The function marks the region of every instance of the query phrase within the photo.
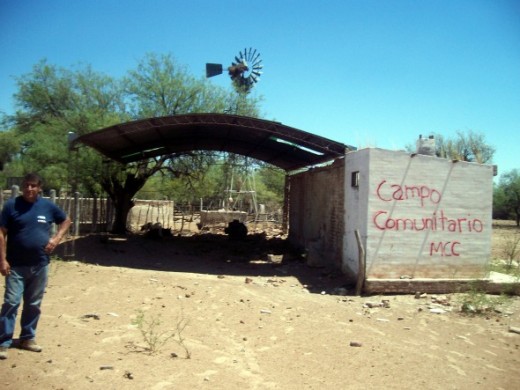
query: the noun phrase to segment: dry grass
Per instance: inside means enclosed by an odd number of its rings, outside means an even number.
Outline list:
[[[519,266],[520,258],[520,229],[514,221],[494,220],[493,225],[491,261],[490,267],[494,271],[501,272],[520,276],[520,270]]]

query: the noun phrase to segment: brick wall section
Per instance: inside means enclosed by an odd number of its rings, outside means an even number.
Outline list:
[[[315,168],[305,172],[290,176],[289,223],[289,241],[295,246],[307,252],[307,264],[317,266],[329,266],[340,269],[342,261],[344,222],[344,160],[340,159],[330,166]]]

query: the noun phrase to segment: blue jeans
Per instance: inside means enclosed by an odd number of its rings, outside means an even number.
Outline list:
[[[9,347],[12,343],[17,314],[23,296],[23,307],[20,324],[21,325],[20,340],[29,340],[35,338],[37,325],[41,312],[40,307],[47,283],[49,265],[27,266],[13,266],[10,273],[5,280],[5,288],[4,301],[0,313],[0,347]]]

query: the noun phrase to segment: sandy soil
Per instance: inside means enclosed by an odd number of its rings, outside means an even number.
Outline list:
[[[318,389],[514,389],[520,385],[520,335],[510,331],[510,327],[520,327],[520,298],[511,299],[501,313],[491,313],[485,316],[464,316],[459,311],[461,295],[416,297],[412,295],[356,297],[346,288],[343,276],[325,269],[309,268],[298,258],[288,253],[283,240],[252,234],[246,243],[237,244],[220,235],[207,234],[196,237],[172,237],[153,241],[142,236],[132,236],[125,240],[107,240],[99,236],[82,237],[61,246],[60,253],[65,260],[53,260],[37,341],[45,348],[40,354],[10,348],[8,360],[0,361],[0,388],[5,389]],[[152,339],[147,342],[135,322],[142,313],[141,330]],[[147,348],[155,345],[156,351],[152,354]]]

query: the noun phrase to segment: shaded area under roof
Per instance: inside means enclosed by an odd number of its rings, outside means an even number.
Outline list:
[[[337,142],[271,121],[248,117],[224,114],[188,114],[144,119],[112,126],[79,137],[75,140],[93,148],[111,159],[124,163],[132,162],[158,156],[199,150],[224,151],[251,157],[279,167],[288,171],[319,164],[344,156],[345,152],[354,148]]]

